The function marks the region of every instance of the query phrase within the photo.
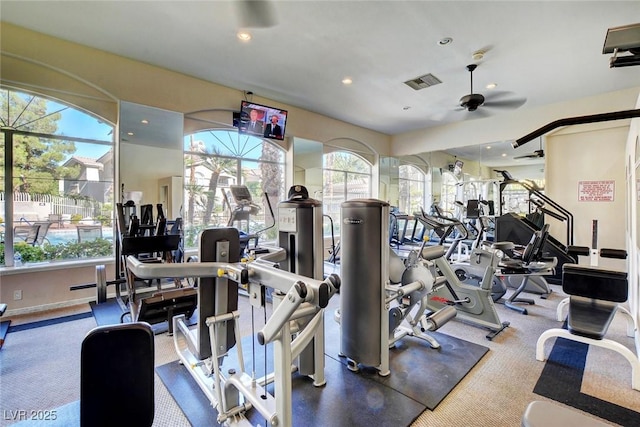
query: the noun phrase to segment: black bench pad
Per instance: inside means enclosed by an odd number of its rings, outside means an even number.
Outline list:
[[[617,307],[617,303],[575,296],[571,296],[570,299],[568,319],[568,330],[574,334],[600,340],[603,338],[614,317]]]

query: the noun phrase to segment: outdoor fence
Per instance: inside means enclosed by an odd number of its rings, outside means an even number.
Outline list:
[[[92,218],[98,215],[102,212],[102,203],[94,200],[46,194],[33,194],[21,192],[13,192],[14,210],[14,221],[18,222],[22,218],[28,221],[47,220],[50,214],[58,215],[62,218],[80,217],[81,218]],[[4,208],[6,197],[5,192],[0,192],[0,212],[4,212]]]

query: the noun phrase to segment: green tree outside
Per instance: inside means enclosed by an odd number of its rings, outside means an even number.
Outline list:
[[[14,176],[12,186],[14,192],[23,192],[35,194],[46,194],[59,195],[58,180],[68,178],[77,178],[80,172],[79,167],[63,167],[62,164],[70,154],[74,153],[76,148],[74,142],[32,136],[14,135],[13,142],[13,172]],[[58,129],[58,122],[61,118],[61,110],[47,115],[47,99],[33,96],[24,97],[4,89],[0,93],[0,119],[2,126],[18,130],[44,134],[54,134]],[[0,164],[4,169],[4,159],[1,158]]]

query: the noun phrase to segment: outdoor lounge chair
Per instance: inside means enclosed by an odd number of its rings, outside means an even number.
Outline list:
[[[38,221],[33,223],[35,224],[33,225],[38,225],[39,227],[38,233],[35,241],[34,245],[39,246],[41,246],[44,242],[49,243],[48,239],[46,239],[47,234],[49,229],[52,224],[50,221]]]
[[[37,240],[40,227],[40,224],[31,224],[27,225],[18,225],[14,227],[14,240],[18,242],[24,241],[26,243],[30,245],[35,245]]]
[[[80,243],[87,241],[95,240],[103,237],[102,232],[102,225],[77,225],[78,241]]]

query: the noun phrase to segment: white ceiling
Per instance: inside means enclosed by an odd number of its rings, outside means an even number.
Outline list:
[[[0,18],[7,22],[241,90],[391,135],[428,127],[500,114],[503,110],[480,106],[474,113],[458,109],[458,99],[471,92],[467,64],[479,63],[474,75],[474,92],[490,97],[498,92],[500,100],[526,100],[519,110],[640,86],[640,67],[609,68],[609,56],[601,53],[608,28],[640,22],[640,1],[271,1],[277,25],[266,28],[252,28],[252,41],[244,43],[235,36],[240,27],[238,1],[0,1]],[[430,72],[444,83],[415,92],[402,82]],[[472,54],[479,50],[487,51],[482,60],[472,60]],[[437,42],[448,36],[454,41],[443,47]],[[340,81],[348,75],[354,83],[345,87]],[[539,147],[532,143],[522,150],[530,153]],[[485,88],[488,83],[498,83],[494,92]]]

